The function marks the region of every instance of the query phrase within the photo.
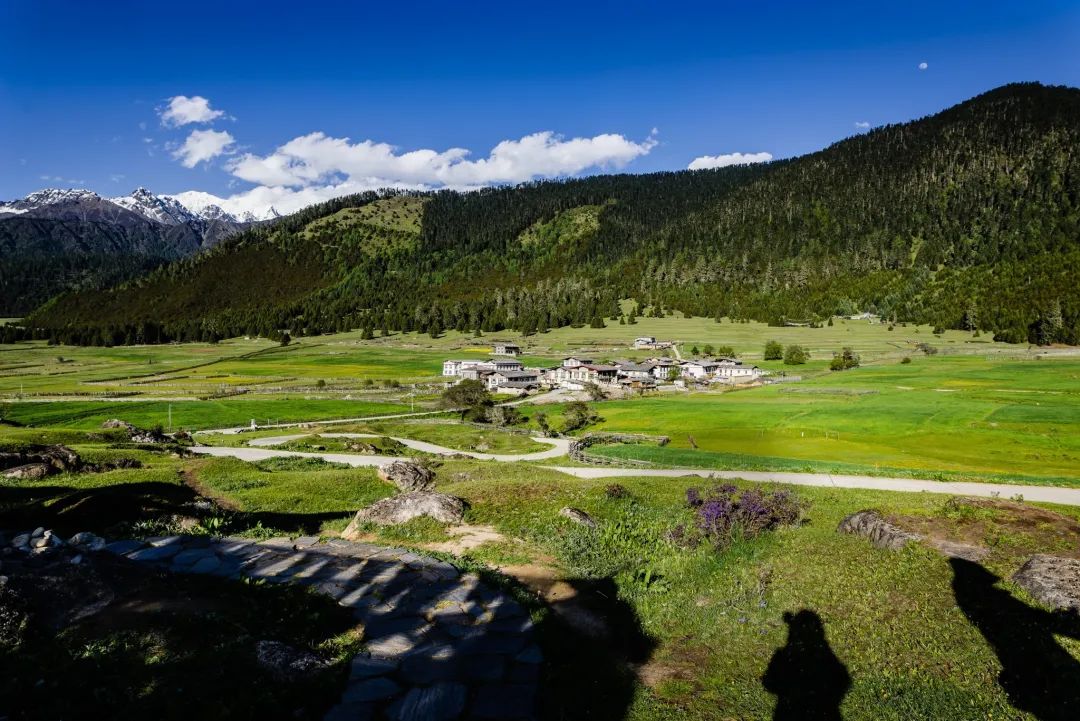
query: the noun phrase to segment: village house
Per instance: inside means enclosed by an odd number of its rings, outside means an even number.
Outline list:
[[[618,372],[618,377],[634,380],[638,380],[653,379],[653,372],[656,364],[648,362],[639,364],[633,363],[623,363],[617,364]]]
[[[611,384],[617,381],[618,368],[614,366],[586,364],[581,364],[570,367],[562,366],[554,370],[554,379],[555,385],[572,390],[582,390],[587,383],[604,384]]]
[[[592,359],[588,359],[572,356],[562,359],[562,367],[571,368],[593,363]]]
[[[479,380],[494,372],[519,371],[523,370],[523,364],[517,360],[506,358],[478,360],[446,360],[443,364],[443,376],[455,376],[465,379]]]
[[[741,361],[734,359],[719,359],[717,368],[713,371],[713,381],[720,382],[741,383],[754,381],[763,375],[763,371],[755,365],[744,365]]]
[[[635,338],[632,346],[636,349],[652,349],[656,350],[668,348],[672,347],[672,343],[668,341],[658,341],[654,336],[643,336]]]
[[[647,362],[653,365],[652,375],[658,380],[668,380],[672,369],[676,369],[676,372],[682,372],[679,368],[679,362],[669,357],[649,359]]]
[[[522,354],[522,349],[517,345],[513,343],[500,341],[495,341],[493,353],[497,355],[517,357]]]
[[[493,372],[486,377],[485,381],[489,390],[495,390],[505,386],[518,388],[539,387],[539,372],[535,370],[506,370]]]
[[[696,380],[702,380],[713,374],[720,364],[716,361],[705,359],[693,359],[684,361],[680,364],[681,370],[683,375]]]

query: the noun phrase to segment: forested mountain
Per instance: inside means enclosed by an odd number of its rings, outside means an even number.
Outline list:
[[[26,322],[36,335],[70,342],[113,343],[215,338],[241,334],[314,333],[351,328],[424,330],[513,328],[529,332],[613,316],[620,298],[635,298],[645,313],[672,312],[776,322],[870,309],[897,320],[990,331],[1009,341],[1080,343],[1080,89],[1014,84],[997,89],[928,118],[873,130],[807,156],[761,165],[646,175],[614,175],[459,193],[360,195],[312,207],[273,225],[247,230],[211,250],[110,290],[87,290],[58,297],[35,312]]]
[[[141,187],[129,195],[110,199],[84,189],[46,189],[12,202],[0,202],[0,316],[27,313],[62,291],[106,287],[144,274],[168,262],[189,256],[261,220],[253,217],[237,218],[212,205],[194,212],[172,198],[153,194]]]

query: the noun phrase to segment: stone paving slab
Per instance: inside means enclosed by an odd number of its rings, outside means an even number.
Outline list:
[[[137,541],[119,541],[106,545],[106,551],[181,573],[201,573],[236,579],[246,577],[274,583],[295,583],[309,586],[349,608],[364,628],[365,650],[352,660],[348,683],[340,701],[326,716],[324,721],[360,721],[368,719],[451,721],[458,719],[534,719],[542,655],[535,641],[535,629],[524,608],[500,590],[486,586],[473,574],[462,575],[452,564],[404,550],[336,539],[324,542],[311,535],[294,539],[282,537],[261,541],[239,537],[169,536]]]

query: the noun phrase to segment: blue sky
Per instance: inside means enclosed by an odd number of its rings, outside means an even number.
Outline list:
[[[232,199],[237,208],[275,202],[286,207],[372,184],[470,187],[480,184],[619,169],[631,172],[687,168],[696,158],[767,153],[776,159],[812,151],[872,126],[920,117],[1012,80],[1080,85],[1080,3],[1076,2],[707,2],[574,2],[242,3],[3,0],[0,14],[0,200],[50,186],[84,186],[112,196],[143,185],[158,193],[200,191]],[[176,96],[182,112],[162,118]]]

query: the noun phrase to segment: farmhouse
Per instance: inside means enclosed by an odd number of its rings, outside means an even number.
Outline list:
[[[716,382],[729,382],[733,383],[748,382],[756,380],[763,375],[763,371],[755,365],[744,365],[741,361],[734,359],[719,359],[717,368],[713,372],[713,380]]]
[[[651,358],[647,362],[653,365],[652,375],[658,380],[668,380],[672,369],[679,369],[679,362],[669,357]]]
[[[494,390],[501,387],[511,385],[518,388],[533,387],[539,387],[539,372],[534,370],[506,370],[504,371],[495,371],[486,376],[485,381],[489,389]]]
[[[625,378],[633,380],[639,380],[652,379],[655,367],[654,363],[647,362],[639,364],[631,363],[617,363],[618,375],[621,378]]]
[[[616,383],[618,371],[617,366],[585,364],[580,364],[571,367],[561,366],[555,369],[552,375],[554,384],[561,387],[574,390],[582,390],[586,383],[607,384]]]
[[[692,359],[680,363],[682,374],[687,377],[700,380],[712,375],[719,366],[717,361],[705,359]]]
[[[562,366],[566,368],[571,368],[594,363],[591,359],[582,358],[580,357],[571,356],[563,359],[562,362]]]
[[[643,336],[634,339],[633,346],[636,349],[652,349],[656,350],[668,348],[672,347],[672,343],[668,341],[658,341],[654,336]]]
[[[443,376],[455,376],[465,379],[479,379],[485,374],[494,372],[517,371],[523,370],[523,365],[520,361],[508,358],[498,358],[500,359],[476,360],[446,360],[443,364]]]
[[[521,355],[522,349],[517,345],[513,343],[500,341],[496,341],[494,344],[493,354],[498,355],[516,357]]]

